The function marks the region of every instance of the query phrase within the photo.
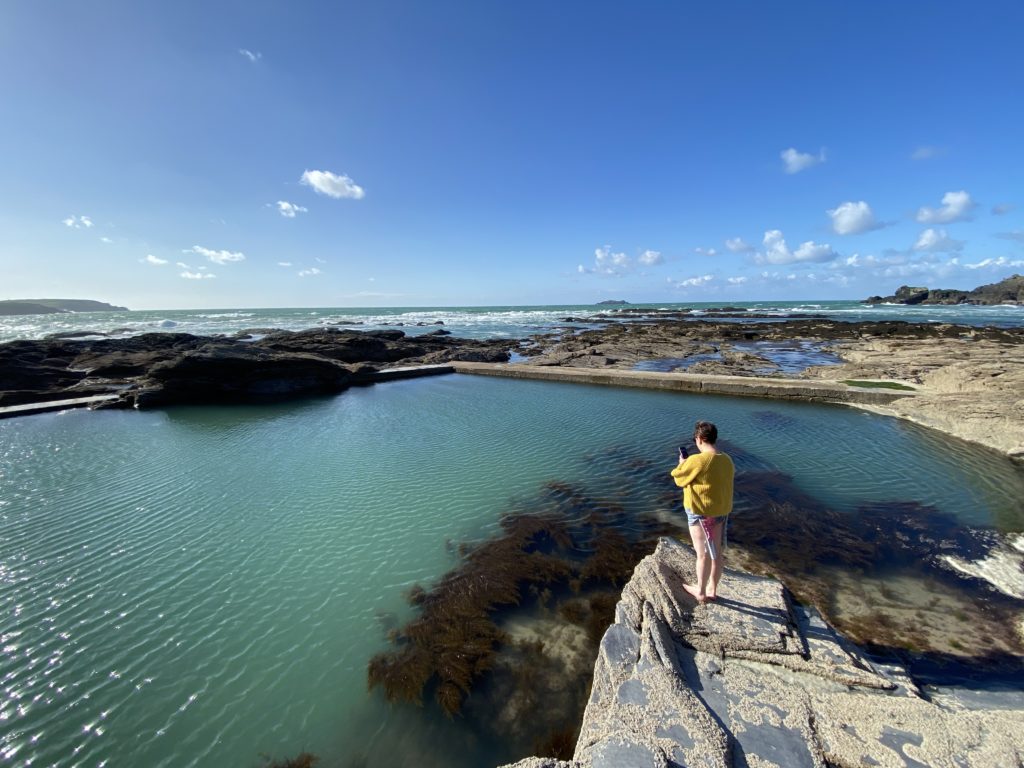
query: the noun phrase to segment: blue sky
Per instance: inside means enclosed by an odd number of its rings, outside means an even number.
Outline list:
[[[87,297],[142,308],[588,303],[614,297],[636,302],[859,298],[907,284],[969,288],[1024,271],[1024,70],[1020,54],[1021,2],[776,3],[430,2],[47,2],[8,0],[0,7],[0,298]]]

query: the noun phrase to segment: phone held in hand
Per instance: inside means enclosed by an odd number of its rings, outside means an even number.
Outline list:
[[[679,453],[682,459],[687,458],[689,454],[687,448],[683,445],[679,445]]]

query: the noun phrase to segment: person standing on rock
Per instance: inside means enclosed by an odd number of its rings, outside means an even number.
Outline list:
[[[735,467],[730,457],[716,449],[718,433],[716,426],[711,422],[700,421],[695,424],[693,438],[699,453],[688,456],[684,447],[679,449],[679,464],[670,472],[676,484],[684,489],[683,501],[691,537],[696,553],[696,585],[684,584],[684,588],[701,603],[716,600],[724,563],[724,550],[727,543],[727,528],[728,516],[732,509]]]

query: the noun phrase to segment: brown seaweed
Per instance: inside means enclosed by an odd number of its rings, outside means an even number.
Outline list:
[[[390,637],[395,647],[371,658],[368,669],[368,688],[380,687],[389,701],[421,704],[428,689],[444,713],[455,716],[478,679],[494,665],[494,658],[506,639],[495,621],[500,610],[528,603],[543,608],[558,590],[580,591],[587,586],[620,586],[628,580],[637,562],[654,548],[655,534],[665,527],[652,519],[633,539],[613,527],[626,513],[618,503],[591,499],[577,486],[552,481],[543,487],[539,512],[511,512],[500,518],[500,535],[481,543],[459,545],[460,564],[428,590],[418,585],[411,588],[406,599],[420,610],[418,615]],[[598,612],[588,606],[578,618],[595,645],[612,614],[604,598]],[[595,623],[604,623],[598,634]]]

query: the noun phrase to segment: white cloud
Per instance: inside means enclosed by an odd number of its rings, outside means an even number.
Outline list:
[[[944,252],[956,252],[962,250],[964,245],[964,241],[955,240],[949,237],[945,229],[938,229],[928,228],[922,232],[913,246],[913,250],[935,253]]]
[[[740,236],[734,238],[730,238],[725,241],[726,248],[731,252],[736,253],[753,252],[754,248],[743,240]]]
[[[579,263],[576,270],[580,274],[590,274],[606,276],[620,277],[633,271],[637,265],[644,267],[650,267],[664,263],[664,258],[660,252],[648,249],[643,251],[635,259],[623,252],[615,252],[609,244],[594,250],[594,263],[592,268]]]
[[[61,221],[62,223],[71,228],[92,228],[94,225],[90,217],[83,215],[77,217],[73,215]]]
[[[834,209],[826,210],[832,221],[833,231],[840,235],[858,234],[875,229],[880,226],[876,221],[869,205],[864,201],[848,201],[842,203]]]
[[[283,261],[281,262],[277,262],[277,265],[283,267],[289,267],[293,266],[292,262],[287,262]]]
[[[192,272],[187,270],[180,273],[181,278],[193,280],[212,279],[216,277],[213,273],[205,272]]]
[[[794,174],[818,164],[825,162],[826,156],[823,148],[817,156],[806,153],[802,153],[794,148],[789,148],[782,151],[780,155],[785,165],[785,172],[789,174]]]
[[[299,277],[304,277],[317,275],[321,274],[321,269],[314,267],[302,270],[297,273]]]
[[[632,269],[632,264],[628,256],[622,252],[612,252],[611,247],[607,245],[594,250],[595,259],[593,268],[588,268],[580,264],[577,271],[582,274],[594,274],[610,276],[620,276]]]
[[[242,55],[247,58],[250,62],[254,63],[258,61],[262,58],[262,52],[254,52],[247,49],[241,48],[243,49],[238,49],[238,53]]]
[[[875,268],[885,266],[890,266],[904,263],[906,260],[904,256],[898,255],[880,258],[870,254],[865,256],[855,253],[841,262],[835,262],[832,267],[838,269],[847,267],[858,268]]]
[[[239,262],[245,260],[245,255],[241,252],[232,252],[225,250],[216,251],[195,244],[192,248],[184,250],[183,253],[193,253],[205,257],[212,262],[221,265],[234,262]]]
[[[317,263],[322,264],[326,264],[327,262],[326,260],[319,257],[314,257],[314,259]]]
[[[930,146],[920,146],[914,150],[911,156],[911,159],[916,160],[927,160],[938,156],[944,153],[946,151],[938,147]]]
[[[745,276],[739,276],[737,277],[731,277],[727,278],[727,283],[734,285],[740,285],[746,283],[749,279]]]
[[[947,192],[942,199],[942,207],[935,209],[928,207],[920,207],[916,218],[918,222],[940,224],[949,223],[957,221],[970,220],[970,211],[976,206],[969,194],[965,190],[953,192]]]
[[[1024,260],[1011,260],[1004,256],[996,258],[989,258],[977,263],[971,264],[964,264],[963,266],[971,270],[992,267],[1011,267],[1016,268],[1024,266]]]
[[[786,264],[797,263],[826,262],[835,259],[838,255],[829,244],[818,244],[812,241],[805,242],[798,247],[796,251],[790,251],[781,231],[777,230],[765,231],[763,242],[765,250],[755,254],[755,262],[759,264]]]
[[[717,255],[717,250],[713,248],[706,249],[701,247],[698,247],[693,250],[697,254],[703,256],[713,257]]]
[[[191,270],[191,268],[188,264],[178,261],[180,262],[176,262],[176,266],[184,270]]]
[[[991,210],[993,215],[1003,215],[1012,211],[1015,207],[1013,204],[1005,203],[994,205]]]
[[[150,254],[145,257],[145,262],[156,266],[160,266],[168,264],[168,262],[166,259],[162,259],[151,254]]]
[[[961,268],[957,259],[941,259],[936,254],[926,253],[921,257],[915,260],[888,266],[875,273],[876,277],[907,279],[920,279],[925,284],[933,284],[954,274]]]
[[[692,277],[681,280],[673,280],[668,277],[668,281],[673,287],[677,288],[700,287],[714,280],[714,276],[709,274]]]
[[[328,171],[312,170],[306,170],[300,179],[300,183],[310,186],[318,193],[337,199],[345,198],[356,199],[362,199],[365,194],[364,189],[355,183],[351,178],[344,174],[338,175]]]
[[[297,213],[304,212],[308,212],[307,208],[285,201],[278,200],[276,204],[279,212],[283,217],[290,218],[295,218]]]
[[[771,282],[786,281],[794,281],[798,278],[796,273],[791,273],[787,275],[780,274],[779,272],[768,272],[766,271],[761,273],[762,280]],[[814,275],[812,274],[814,273],[803,275],[803,279],[814,280]]]
[[[100,241],[106,244],[110,244],[114,241],[108,237],[104,236],[100,238]]]

